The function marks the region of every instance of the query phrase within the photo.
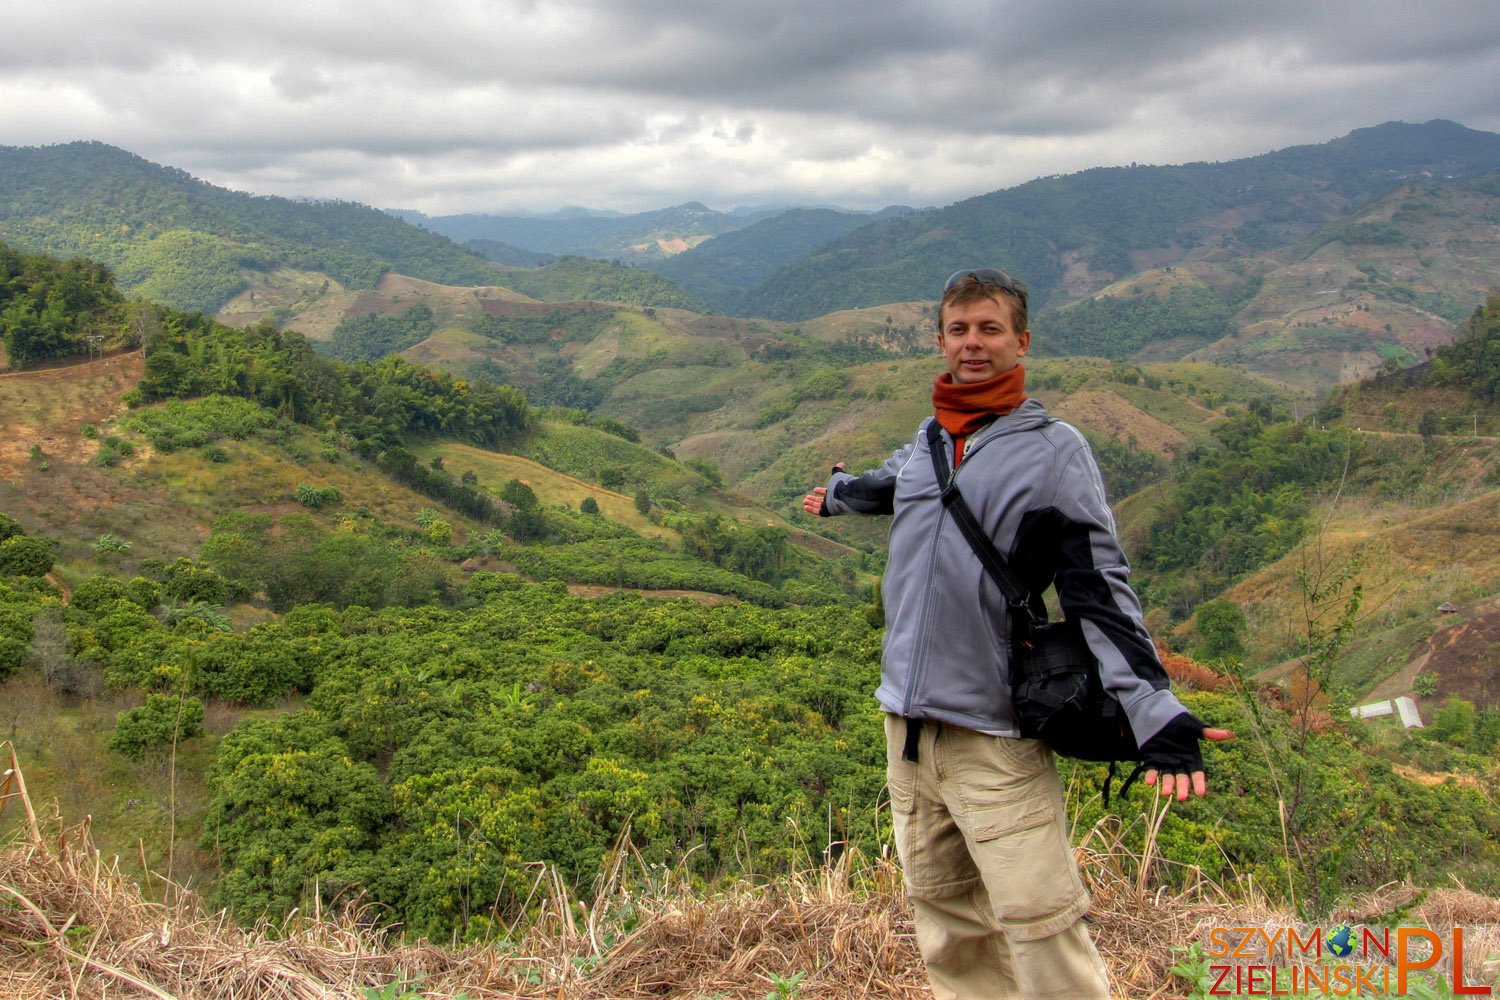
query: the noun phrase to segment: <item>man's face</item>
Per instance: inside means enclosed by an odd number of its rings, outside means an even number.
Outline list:
[[[1031,336],[1029,329],[1017,329],[1015,311],[1009,303],[986,298],[977,298],[967,302],[950,305],[942,312],[942,324],[936,339],[955,383],[965,384],[986,381],[1015,367],[1028,350]]]

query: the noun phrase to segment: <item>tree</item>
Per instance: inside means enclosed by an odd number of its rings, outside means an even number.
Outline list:
[[[1450,696],[1445,705],[1434,712],[1429,734],[1455,746],[1467,747],[1475,734],[1478,713],[1474,704],[1456,696]]]
[[[41,577],[51,571],[55,558],[53,545],[49,540],[32,536],[16,535],[0,541],[0,576],[20,576]]]
[[[1424,440],[1430,442],[1432,438],[1441,433],[1441,422],[1436,412],[1432,410],[1425,410],[1420,419],[1417,430]]]
[[[1247,627],[1247,621],[1243,612],[1237,604],[1225,598],[1219,598],[1205,603],[1197,609],[1196,618],[1197,632],[1201,641],[1193,651],[1194,658],[1204,662],[1211,662],[1229,659],[1237,659],[1243,655],[1243,635]]]
[[[133,760],[141,761],[148,752],[174,746],[180,741],[203,734],[204,707],[199,699],[183,695],[149,694],[145,704],[120,713],[108,743],[109,749]]]
[[[580,512],[585,514],[596,515],[600,513],[600,508],[594,497],[590,496],[584,499],[580,504]]]
[[[538,500],[535,493],[529,485],[517,479],[511,479],[503,485],[500,496],[501,500],[518,510],[534,510],[538,505]]]
[[[32,637],[32,625],[30,608],[21,604],[0,604],[0,680],[3,680],[24,662]]]
[[[649,514],[652,508],[652,500],[648,491],[644,487],[636,494],[634,502],[636,509],[643,515]]]

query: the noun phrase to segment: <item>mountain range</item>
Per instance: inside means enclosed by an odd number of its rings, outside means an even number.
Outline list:
[[[98,144],[2,152],[0,182],[0,535],[0,718],[71,811],[96,817],[105,843],[203,883],[246,920],[367,891],[410,933],[486,940],[535,889],[532,858],[582,884],[626,837],[645,869],[716,879],[740,856],[766,873],[820,826],[867,857],[884,848],[879,710],[872,704],[886,526],[880,518],[807,518],[799,499],[837,460],[862,469],[884,458],[931,409],[933,291],[955,263],[1001,262],[1033,282],[1038,356],[1027,358],[1027,392],[1090,437],[1153,634],[1192,657],[1165,657],[1192,710],[1242,734],[1214,757],[1215,812],[1155,842],[1162,863],[1231,885],[1277,886],[1318,908],[1396,878],[1496,888],[1495,762],[1500,716],[1492,679],[1500,603],[1500,294],[1492,294],[1500,234],[1493,136],[1432,122],[1364,130],[1336,142],[1228,164],[1090,171],[883,220],[816,208],[729,218],[723,231],[646,268],[476,239],[467,247],[368,207],[236,195]],[[1348,720],[1348,704],[1413,695],[1429,729]],[[1103,828],[1091,773],[1076,771],[1077,830]],[[49,239],[110,266],[36,254]],[[164,774],[180,788],[158,809]]]
[[[694,202],[635,215],[575,214],[538,218],[466,215],[429,218],[413,212],[383,213],[345,202],[301,202],[228,191],[97,142],[35,148],[0,147],[0,237],[23,250],[93,257],[115,269],[124,287],[190,308],[215,309],[258,275],[285,269],[315,273],[350,287],[370,287],[383,270],[449,283],[481,283],[495,276],[482,257],[513,266],[536,266],[562,254],[635,263],[656,270],[717,311],[795,322],[837,310],[927,299],[953,267],[983,261],[1003,265],[1031,283],[1035,312],[1060,307],[1144,269],[1188,263],[1228,264],[1287,248],[1403,185],[1447,185],[1500,171],[1500,136],[1440,120],[1422,124],[1386,123],[1322,144],[1295,147],[1225,163],[1103,168],[1044,178],[935,209],[890,208],[872,215],[817,208],[723,213]]]

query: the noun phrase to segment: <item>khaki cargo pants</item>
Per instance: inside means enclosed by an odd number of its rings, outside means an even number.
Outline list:
[[[887,714],[888,777],[897,846],[914,911],[917,941],[936,998],[943,1000],[1109,1000],[1108,976],[1082,918],[1089,904],[1069,843],[1061,788],[1051,751],[1038,741],[988,736],[961,728],[926,722],[920,735],[917,764],[902,759],[906,722]]]

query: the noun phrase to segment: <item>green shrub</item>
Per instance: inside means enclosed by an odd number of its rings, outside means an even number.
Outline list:
[[[294,495],[296,500],[305,506],[315,510],[321,510],[338,504],[341,500],[341,492],[335,487],[315,487],[309,484],[300,484],[295,488]]]
[[[18,576],[41,577],[51,571],[55,558],[53,543],[46,539],[16,534],[0,542],[0,576]]]
[[[101,535],[92,546],[94,552],[99,555],[120,554],[128,554],[133,547],[129,541],[107,533]]]
[[[132,456],[134,452],[134,446],[129,442],[116,436],[111,435],[104,438],[100,445],[100,449],[94,460],[94,464],[101,467],[112,467],[118,464],[121,459]]]
[[[247,596],[243,587],[209,567],[199,565],[186,558],[179,558],[163,569],[164,585],[167,595],[180,602],[201,602],[213,605],[223,605]]]
[[[103,613],[120,600],[128,601],[144,611],[148,611],[160,602],[161,586],[153,581],[138,577],[128,582],[113,576],[97,574],[87,578],[76,587],[70,601],[71,607],[93,613]]]
[[[25,605],[0,604],[0,681],[4,679],[21,666],[28,652],[33,636],[32,611]]]
[[[150,694],[145,704],[120,713],[108,742],[109,749],[133,760],[141,760],[151,751],[171,747],[174,743],[203,734],[204,705],[197,698],[164,694]]]

